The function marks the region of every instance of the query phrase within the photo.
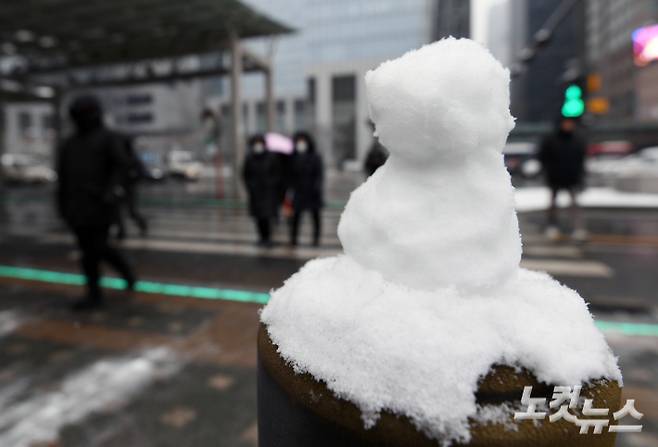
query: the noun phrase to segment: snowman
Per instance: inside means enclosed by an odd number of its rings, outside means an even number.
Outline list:
[[[515,123],[509,111],[508,73],[493,57],[482,58],[483,49],[473,41],[449,39],[441,42],[441,51],[430,45],[383,64],[376,70],[368,72],[365,78],[371,119],[376,127],[376,135],[391,154],[386,164],[351,196],[341,220],[338,233],[346,253],[363,266],[379,271],[388,280],[415,288],[430,290],[449,285],[473,288],[489,287],[508,280],[517,270],[521,254],[521,245],[509,174],[504,166],[502,152],[507,135]]]
[[[545,274],[520,268],[521,244],[511,182],[503,162],[502,149],[514,122],[509,110],[509,72],[482,47],[471,40],[447,38],[382,64],[365,76],[370,115],[378,138],[391,154],[386,164],[351,194],[337,229],[345,254],[311,261],[276,290],[261,314],[262,329],[258,349],[273,351],[282,364],[268,369],[283,372],[277,383],[296,383],[287,392],[316,396],[308,405],[313,412],[342,406],[334,401],[328,406],[319,396],[357,407],[363,431],[393,433],[388,425],[402,418],[424,437],[448,446],[453,442],[467,443],[481,434],[478,419],[485,411],[476,396],[485,383],[519,383],[515,370],[546,384],[579,385],[604,380],[618,399],[621,376],[615,357],[595,325],[582,297]],[[536,429],[509,431],[522,446],[522,436],[538,436]],[[495,406],[502,421],[508,420],[507,405]],[[323,391],[304,388],[310,382],[323,385]],[[269,433],[267,418],[262,417],[262,433]],[[504,377],[497,374],[501,365],[511,371]],[[488,445],[510,445],[506,440]]]

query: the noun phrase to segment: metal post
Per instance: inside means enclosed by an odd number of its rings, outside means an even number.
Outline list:
[[[231,51],[231,77],[230,81],[231,87],[231,113],[232,117],[231,142],[233,146],[234,154],[234,159],[233,164],[234,168],[233,179],[234,193],[236,197],[241,197],[240,178],[241,166],[245,157],[245,153],[243,137],[242,110],[241,89],[242,55],[240,41],[237,35],[233,34],[230,41]]]
[[[273,83],[272,68],[270,64],[264,72],[265,78],[265,92],[267,128],[268,131],[272,132],[274,131],[275,113],[275,109],[273,87]]]
[[[0,158],[4,154],[5,150],[6,137],[5,136],[6,129],[5,128],[6,124],[5,105],[5,101],[0,98]],[[3,193],[4,195],[4,170],[0,166],[0,200],[4,200]],[[4,203],[0,203],[0,207],[4,205]]]
[[[58,147],[63,138],[63,131],[62,106],[64,92],[64,88],[55,88],[55,94],[51,101],[51,105],[53,109],[52,121],[53,139],[54,145],[53,152],[57,146]]]

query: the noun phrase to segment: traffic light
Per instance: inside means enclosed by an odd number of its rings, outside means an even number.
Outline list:
[[[579,85],[574,83],[569,85],[565,90],[564,95],[564,102],[561,111],[563,117],[568,118],[577,118],[583,115],[585,108],[585,104],[583,96],[583,90]]]

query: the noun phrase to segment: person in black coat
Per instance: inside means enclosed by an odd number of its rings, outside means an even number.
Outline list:
[[[123,177],[124,198],[118,209],[117,224],[118,228],[117,235],[118,239],[124,239],[126,235],[124,216],[127,212],[128,216],[134,221],[140,230],[142,236],[146,235],[148,227],[145,217],[140,213],[138,207],[137,190],[138,182],[147,177],[147,172],[142,161],[137,154],[131,137],[127,136],[123,136],[125,156],[128,163],[127,170]]]
[[[104,259],[119,272],[125,280],[128,289],[133,289],[135,281],[135,275],[120,253],[108,243],[109,229],[115,218],[120,200],[123,194],[122,181],[129,162],[125,155],[122,138],[117,134],[105,128],[102,121],[102,109],[98,100],[92,96],[82,96],[74,100],[70,108],[70,115],[76,131],[57,148],[57,166],[58,182],[56,192],[57,209],[75,236],[81,253],[81,266],[86,278],[87,294],[85,298],[73,305],[75,310],[91,309],[102,305],[102,294],[99,286],[100,262]]]
[[[374,135],[375,127],[372,121],[368,120],[368,125],[373,133],[373,140],[364,161],[363,170],[366,176],[369,177],[374,174],[375,171],[385,163],[388,158],[388,152]]]
[[[293,136],[294,150],[290,165],[291,180],[290,184],[293,198],[293,214],[291,220],[290,241],[293,246],[297,244],[299,228],[304,211],[309,211],[313,221],[313,245],[318,246],[320,241],[321,227],[321,220],[320,211],[323,206],[323,191],[324,171],[322,159],[315,149],[314,141],[308,133],[298,132]]]
[[[271,230],[272,220],[278,215],[279,201],[279,189],[280,181],[279,162],[275,155],[267,150],[264,138],[260,134],[250,138],[248,145],[248,152],[243,169],[243,177],[249,198],[249,214],[254,218],[259,236],[259,246],[271,247]]]
[[[583,187],[585,175],[586,142],[576,130],[577,124],[575,120],[563,117],[558,123],[556,131],[544,139],[541,144],[538,156],[542,166],[546,182],[551,191],[551,202],[548,211],[548,225],[547,234],[552,238],[559,236],[556,199],[559,191],[565,190],[570,194],[572,203],[571,209],[574,227],[574,237],[579,239],[586,236],[577,199],[577,192]]]

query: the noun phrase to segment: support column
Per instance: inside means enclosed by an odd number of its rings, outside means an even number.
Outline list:
[[[360,69],[357,71],[356,82],[356,95],[355,99],[356,115],[356,160],[360,165],[365,158],[368,149],[373,139],[372,132],[367,123],[369,118],[364,77],[365,74]]]
[[[265,90],[266,118],[267,130],[272,133],[275,129],[275,108],[273,88],[273,83],[272,68],[270,64],[264,72],[265,78]]]
[[[51,105],[53,109],[52,121],[52,125],[54,146],[58,147],[63,138],[63,130],[62,107],[64,92],[64,88],[55,88],[55,94],[51,101]]]
[[[302,130],[295,127],[299,127],[299,124],[295,122],[295,97],[289,97],[285,99],[285,105],[284,128],[286,132],[291,134],[295,131]]]
[[[243,136],[241,87],[242,61],[242,55],[239,37],[234,34],[231,38],[231,72],[230,76],[231,96],[231,114],[232,118],[231,141],[234,156],[233,165],[233,178],[234,194],[238,197],[242,197],[242,192],[240,183],[241,173],[241,167],[244,161],[245,155]]]
[[[6,119],[5,102],[0,98],[0,156],[1,158],[5,151],[6,139]],[[0,169],[0,200],[4,200],[3,196],[5,188],[4,174],[2,169]],[[0,207],[4,206],[4,203],[0,203]],[[3,208],[0,208],[1,211]]]
[[[321,153],[325,159],[325,166],[335,166],[334,154],[332,148],[333,140],[332,135],[333,131],[332,114],[333,109],[332,98],[332,88],[331,83],[332,77],[332,73],[325,73],[319,72],[314,74],[315,82],[315,115],[316,137],[319,147]]]

